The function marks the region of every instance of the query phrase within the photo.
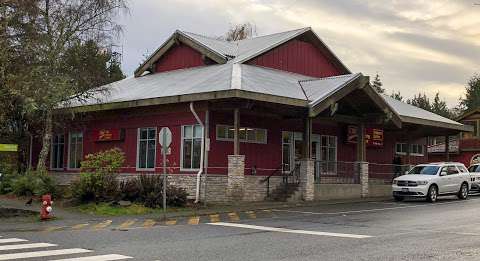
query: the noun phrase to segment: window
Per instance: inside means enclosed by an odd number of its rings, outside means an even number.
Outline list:
[[[407,144],[403,143],[396,143],[396,151],[395,149],[396,154],[405,155],[407,154],[408,148]]]
[[[195,169],[200,169],[200,162],[202,141],[203,131],[201,125],[188,125],[186,126],[182,126],[182,136],[181,159],[181,165],[182,169],[188,170]]]
[[[336,171],[337,149],[337,137],[335,136],[331,136],[324,135],[320,136],[320,161],[322,162],[321,167],[321,172],[335,173]]]
[[[239,127],[239,140],[242,142],[258,143],[265,144],[267,143],[267,131],[268,130],[264,129],[245,127]],[[226,125],[217,125],[216,128],[217,140],[230,141],[234,141],[234,127]]]
[[[447,175],[452,175],[457,174],[459,173],[458,169],[454,166],[448,166],[447,169]]]
[[[83,136],[82,132],[71,132],[69,136],[69,156],[68,165],[70,169],[76,169],[80,168],[80,162],[82,161],[83,157]]]
[[[419,144],[411,144],[411,154],[414,155],[423,156],[424,154],[423,149],[423,145]]]
[[[142,169],[151,170],[155,168],[156,144],[156,128],[152,127],[147,128],[138,128],[137,161],[137,169]]]
[[[412,156],[423,156],[424,154],[424,145],[420,144],[410,144],[410,150],[408,150],[408,145],[405,143],[396,143],[395,149],[395,153],[399,155],[407,155],[409,151],[410,152]]]
[[[465,166],[461,165],[457,165],[457,167],[460,171],[462,173],[468,173],[468,171]]]
[[[51,169],[63,169],[64,165],[63,166],[64,158],[64,153],[65,135],[63,134],[58,134],[53,136],[52,141],[51,152],[50,161]]]

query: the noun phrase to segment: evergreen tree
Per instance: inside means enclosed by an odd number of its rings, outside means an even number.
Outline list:
[[[431,112],[432,112],[447,118],[451,118],[453,117],[453,113],[451,111],[447,106],[445,101],[440,99],[439,94],[439,92],[437,92],[431,105]]]
[[[468,111],[473,110],[480,107],[480,75],[476,73],[468,82],[466,88],[466,93],[465,98],[461,98],[460,104],[461,108],[463,108],[464,111]]]
[[[392,92],[390,96],[390,97],[399,101],[403,101],[403,97],[400,92],[400,91],[396,92]]]
[[[429,98],[428,98],[424,92],[423,96],[420,92],[418,95],[414,95],[414,98],[410,99],[407,100],[407,103],[422,109],[429,111],[433,110],[432,109]]]
[[[382,94],[386,91],[384,90],[386,89],[382,88],[383,85],[381,81],[378,73],[377,73],[373,81],[371,86],[379,93]]]

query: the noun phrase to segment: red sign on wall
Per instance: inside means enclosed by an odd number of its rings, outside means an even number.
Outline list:
[[[94,140],[97,141],[117,141],[122,140],[123,135],[122,134],[122,130],[120,129],[101,129],[99,130],[95,130],[93,136],[94,134]]]
[[[383,129],[373,128],[366,128],[365,131],[365,141],[367,146],[377,147],[381,147],[383,146],[384,138],[384,133]],[[355,126],[348,126],[347,135],[347,143],[357,143],[358,133],[357,135],[358,128]]]

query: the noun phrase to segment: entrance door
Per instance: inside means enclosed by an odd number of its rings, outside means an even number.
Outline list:
[[[320,135],[316,134],[312,134],[311,143],[312,141],[312,159],[314,160],[315,180],[319,180],[320,176],[320,164],[321,154],[320,156],[321,151]]]
[[[303,134],[299,132],[292,132],[282,131],[282,169],[285,173],[293,170],[300,159],[301,159],[303,146]]]

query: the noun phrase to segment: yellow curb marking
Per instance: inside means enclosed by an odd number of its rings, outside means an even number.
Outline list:
[[[229,213],[228,214],[230,221],[239,221],[240,219],[237,213],[233,212]]]
[[[256,217],[256,213],[253,211],[246,211],[245,213],[247,214],[249,218],[254,219],[258,218]]]
[[[148,228],[153,227],[156,223],[157,222],[151,219],[148,219],[144,221],[143,226],[143,227]]]
[[[112,220],[106,220],[104,221],[100,223],[99,223],[92,228],[96,230],[106,228],[108,226],[112,224]]]
[[[79,224],[72,226],[72,229],[77,230],[84,228],[90,224],[86,223],[84,224]]]
[[[191,225],[198,225],[199,223],[200,217],[196,216],[194,217],[190,217],[188,221],[188,224]]]
[[[166,221],[166,225],[176,225],[177,221],[178,220],[173,219],[175,220],[168,220]]]
[[[127,220],[118,227],[120,229],[127,229],[137,221],[135,220]]]
[[[209,216],[210,218],[211,223],[213,223],[220,222],[220,218],[219,214],[213,214]]]

